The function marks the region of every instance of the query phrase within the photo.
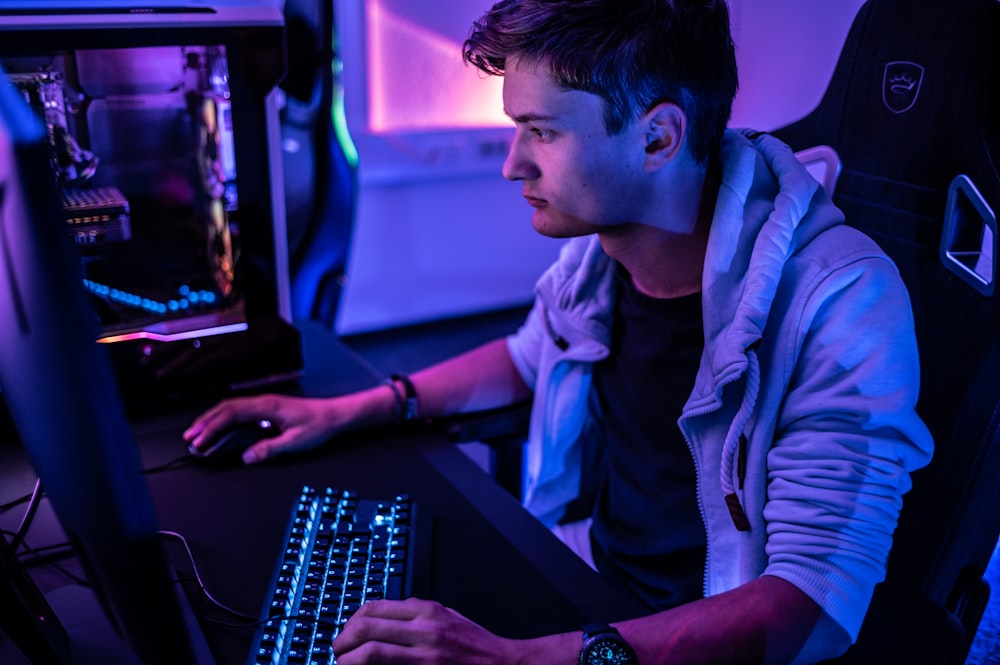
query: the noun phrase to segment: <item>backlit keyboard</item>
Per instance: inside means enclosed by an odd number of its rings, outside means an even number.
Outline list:
[[[361,604],[372,599],[400,599],[408,597],[412,590],[416,535],[413,531],[415,507],[407,496],[398,496],[388,501],[362,499],[350,492],[305,486],[295,502],[285,542],[262,614],[262,625],[257,631],[248,661],[252,665],[278,664],[335,665],[331,642]]]

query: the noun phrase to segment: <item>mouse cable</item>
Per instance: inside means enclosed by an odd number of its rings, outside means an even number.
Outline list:
[[[194,578],[203,598],[208,600],[214,606],[237,617],[253,622],[246,624],[224,624],[236,627],[252,627],[258,624],[258,618],[230,607],[215,598],[207,588],[202,579],[194,556],[187,541],[181,534],[171,531],[158,530],[157,534],[165,538],[179,542],[184,549],[192,569]],[[206,620],[213,620],[205,616]]]
[[[191,465],[194,460],[188,459],[189,455],[182,455],[167,462],[161,465],[142,470],[141,473],[147,475],[158,473],[185,466]],[[0,505],[0,513],[3,513],[23,503],[34,500],[38,497],[39,501],[43,492],[39,493],[40,479],[36,481],[35,489],[31,492],[25,494]],[[32,514],[37,510],[37,504],[34,508],[28,506]]]
[[[145,469],[141,472],[145,475],[149,475],[166,471],[190,465],[195,461],[188,455],[182,455],[163,464]]]

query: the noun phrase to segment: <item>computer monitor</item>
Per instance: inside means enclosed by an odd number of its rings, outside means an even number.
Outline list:
[[[43,121],[50,150],[49,161],[58,208],[79,257],[84,285],[98,313],[97,339],[106,346],[128,402],[162,403],[162,397],[206,394],[206,398],[298,378],[302,373],[301,343],[291,315],[278,110],[285,63],[283,16],[276,0],[226,0],[169,4],[158,0],[137,6],[118,0],[5,0],[0,5],[0,64],[24,101]]]
[[[80,263],[68,235],[51,175],[48,133],[7,82],[0,85],[0,370],[0,381],[13,422],[54,511],[81,561],[101,608],[122,637],[121,646],[103,645],[110,653],[79,653],[71,630],[67,632],[28,578],[10,559],[5,540],[0,541],[0,623],[33,662],[76,663],[205,663],[197,648],[199,632],[186,619],[183,605],[156,532],[157,520],[105,345],[95,344],[99,326],[81,278]]]

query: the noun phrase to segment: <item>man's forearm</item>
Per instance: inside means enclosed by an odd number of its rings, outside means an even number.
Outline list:
[[[734,590],[644,617],[615,624],[623,636],[635,650],[640,665],[711,664],[733,663],[750,664],[774,664],[791,662],[802,648],[822,613],[819,606],[789,582],[773,576],[764,576]],[[581,646],[581,634],[577,632],[520,641],[512,651],[511,665],[574,665]]]
[[[528,399],[532,393],[524,382],[511,359],[504,339],[498,339],[417,372],[411,376],[419,398],[421,417],[439,417],[500,407]]]

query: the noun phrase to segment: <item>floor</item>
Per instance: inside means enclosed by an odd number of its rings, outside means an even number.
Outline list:
[[[527,308],[513,308],[463,318],[410,326],[405,328],[344,337],[344,341],[364,356],[376,369],[385,374],[396,372],[412,372],[428,364],[472,348],[485,342],[515,331],[527,312]],[[985,576],[994,592],[965,665],[1000,665],[1000,547],[997,548]],[[488,460],[483,451],[473,446],[467,446],[466,451],[486,467]]]

